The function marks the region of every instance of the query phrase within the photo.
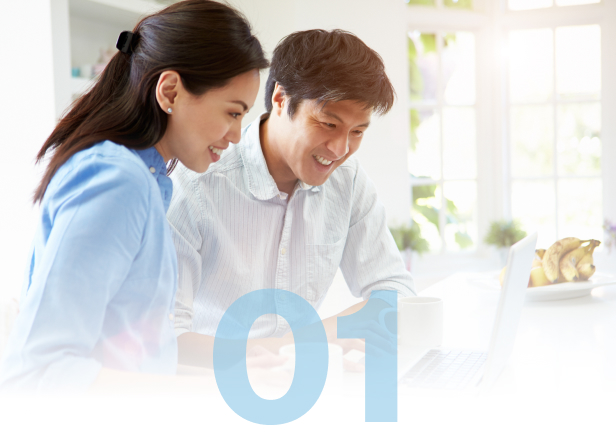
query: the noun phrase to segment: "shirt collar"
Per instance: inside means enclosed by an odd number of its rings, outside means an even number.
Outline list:
[[[163,158],[154,146],[148,149],[130,150],[140,157],[151,174],[158,184],[165,211],[166,212],[169,207],[173,190],[173,186],[171,180],[167,175],[167,168]]]
[[[263,153],[260,141],[260,124],[269,117],[269,113],[264,113],[258,118],[246,127],[240,145],[240,151],[247,175],[248,187],[253,196],[260,200],[267,200],[282,195],[269,171]],[[299,187],[296,189],[307,190],[311,189],[314,192],[319,191],[319,187],[306,184],[302,181],[298,181]]]
[[[163,158],[156,149],[154,146],[150,148],[146,149],[133,150],[142,160],[151,173],[156,177],[160,175],[166,176],[167,172],[166,165]]]

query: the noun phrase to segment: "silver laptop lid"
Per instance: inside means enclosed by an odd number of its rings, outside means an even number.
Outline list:
[[[538,233],[533,233],[512,246],[509,252],[507,266],[496,314],[483,378],[481,384],[483,388],[489,388],[503,370],[513,349],[514,343],[529,280],[532,261],[534,257]]]

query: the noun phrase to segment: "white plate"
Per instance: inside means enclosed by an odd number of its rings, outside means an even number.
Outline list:
[[[532,302],[570,299],[590,295],[592,289],[605,285],[616,284],[616,277],[612,275],[603,273],[596,273],[587,281],[562,283],[539,287],[532,287],[527,289],[526,300]]]

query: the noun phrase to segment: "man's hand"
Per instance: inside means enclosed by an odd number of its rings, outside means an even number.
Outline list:
[[[292,383],[292,376],[287,371],[281,371],[280,367],[289,359],[287,356],[282,356],[274,353],[261,345],[255,345],[248,350],[246,356],[246,363],[250,382],[256,393],[267,399],[277,399],[284,395]]]
[[[352,350],[356,350],[365,353],[365,341],[361,339],[353,338],[348,339],[344,338],[337,339],[332,339],[329,343],[335,344],[341,346],[343,350],[343,355],[347,353]],[[363,372],[365,368],[363,364],[356,363],[349,360],[343,357],[343,367],[345,371],[354,372]]]
[[[282,366],[288,359],[288,357],[276,354],[261,345],[255,345],[247,351],[246,363],[248,368],[264,368],[264,369]]]
[[[376,346],[376,353],[397,353],[397,347],[394,346],[394,339],[391,333],[386,326],[368,317],[362,322],[357,323],[354,329],[349,335],[355,338],[338,338],[337,333],[337,321],[339,317],[347,316],[355,313],[361,310],[368,301],[363,301],[334,316],[324,320],[323,322],[328,338],[328,342],[340,345],[343,349],[344,355],[353,349],[365,353],[365,339],[369,340],[372,345]],[[344,363],[345,370],[350,371],[360,372],[364,370],[364,365],[349,360],[345,358]],[[384,301],[382,309],[386,310],[391,307]]]

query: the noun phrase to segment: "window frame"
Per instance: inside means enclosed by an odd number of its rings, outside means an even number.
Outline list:
[[[477,97],[475,97],[475,103],[471,105],[447,104],[443,96],[444,90],[443,77],[442,53],[444,48],[443,41],[446,34],[454,32],[468,32],[474,34],[475,44],[475,55],[477,50],[477,35],[475,32],[466,30],[444,30],[446,29],[425,31],[418,29],[412,29],[416,31],[429,33],[437,35],[437,53],[439,58],[438,87],[436,100],[434,104],[425,103],[413,101],[408,97],[408,110],[416,109],[420,110],[425,109],[433,110],[439,115],[439,146],[440,174],[439,178],[422,178],[410,177],[411,197],[411,205],[413,201],[413,188],[416,186],[431,185],[435,185],[440,188],[439,227],[439,233],[442,244],[439,252],[433,251],[432,254],[446,254],[450,253],[455,254],[470,254],[473,252],[465,251],[455,252],[446,249],[446,237],[445,232],[447,216],[445,189],[445,183],[460,182],[473,183],[478,187],[478,171],[474,178],[461,178],[453,179],[444,177],[444,119],[445,109],[473,109],[475,117],[475,122],[477,123],[478,108]],[[478,238],[475,247],[477,247],[481,242],[478,231]],[[475,87],[477,87],[477,74],[475,69]]]
[[[616,58],[614,54],[614,44],[607,41],[614,33],[609,28],[616,26],[616,13],[609,10],[616,11],[616,0],[604,0],[596,4],[568,6],[554,6],[540,9],[516,11],[508,10],[508,0],[501,0],[501,8],[495,16],[500,35],[497,40],[503,44],[508,41],[508,36],[511,31],[537,29],[550,29],[555,37],[556,28],[574,26],[599,25],[601,29],[601,69],[602,89],[598,100],[593,101],[601,105],[601,139],[602,143],[601,174],[591,178],[600,178],[602,182],[603,219],[615,220],[616,212],[616,181],[608,176],[608,171],[616,169],[616,159],[608,148],[616,143],[616,131],[610,129],[609,121],[616,121],[616,104],[614,100],[616,89]],[[503,200],[505,204],[503,210],[503,217],[511,220],[512,214],[511,192],[514,180],[531,181],[531,177],[513,178],[510,161],[512,153],[510,133],[510,111],[512,106],[521,105],[510,101],[509,92],[509,67],[507,61],[502,60],[500,76],[500,94],[502,101],[500,112],[502,123],[502,149],[503,153],[502,166],[503,176],[501,182]],[[540,179],[549,180],[555,188],[556,203],[554,208],[555,228],[559,229],[558,183],[563,179],[568,179],[557,172],[557,152],[553,160],[553,170],[550,175]],[[554,95],[550,100],[542,103],[552,105],[555,116],[558,111],[558,104],[574,103],[569,100],[563,100]],[[554,120],[554,147],[557,142],[558,128]],[[584,178],[584,175],[573,175],[571,179]],[[556,65],[554,65],[554,76],[556,76]],[[553,93],[557,90],[555,83]],[[590,99],[584,103],[592,103]],[[557,45],[554,38],[553,45]]]
[[[478,69],[490,52],[489,46],[484,43],[491,40],[485,36],[489,29],[489,21],[490,17],[481,10],[485,3],[481,2],[474,11],[445,8],[442,1],[438,1],[436,7],[420,6],[408,6],[407,32],[414,31],[445,34],[451,32],[472,32],[475,37],[476,70],[475,68],[476,96],[474,107],[476,122],[476,140],[477,174],[475,179],[464,179],[476,183],[477,189],[477,200],[476,209],[478,229],[477,243],[472,251],[447,251],[444,243],[439,251],[433,251],[422,256],[423,264],[440,263],[445,256],[455,263],[459,263],[478,258],[484,258],[490,252],[482,242],[483,236],[487,229],[485,209],[492,208],[490,197],[486,195],[487,184],[490,180],[491,168],[485,161],[489,155],[486,151],[490,144],[491,132],[485,120],[490,116],[489,88],[486,83],[489,79]],[[442,177],[438,179],[410,179],[411,195],[413,186],[419,185],[434,184],[442,185],[446,180]],[[439,224],[443,224],[446,218],[445,209],[441,208],[439,215]],[[410,97],[406,97],[408,111],[417,106],[417,102],[411,102]],[[444,104],[439,100],[433,109],[442,110]],[[441,132],[441,155],[443,149]],[[412,212],[412,200],[410,204]]]
[[[616,222],[616,174],[608,174],[616,169],[616,75],[616,0],[603,0],[597,4],[573,6],[555,6],[535,10],[509,11],[506,0],[485,1],[472,11],[451,9],[437,6],[407,6],[407,32],[415,30],[422,32],[445,32],[468,31],[476,34],[476,52],[477,174],[477,210],[479,243],[475,252],[449,252],[429,253],[422,257],[422,270],[442,266],[443,260],[452,265],[470,265],[470,260],[477,264],[489,257],[495,257],[494,249],[487,246],[482,242],[491,221],[511,217],[511,196],[509,120],[508,103],[508,64],[502,53],[503,38],[512,30],[597,24],[601,26],[601,70],[602,86],[601,95],[602,127],[601,131],[602,155],[603,217]],[[411,109],[410,97],[406,97],[407,109]]]

